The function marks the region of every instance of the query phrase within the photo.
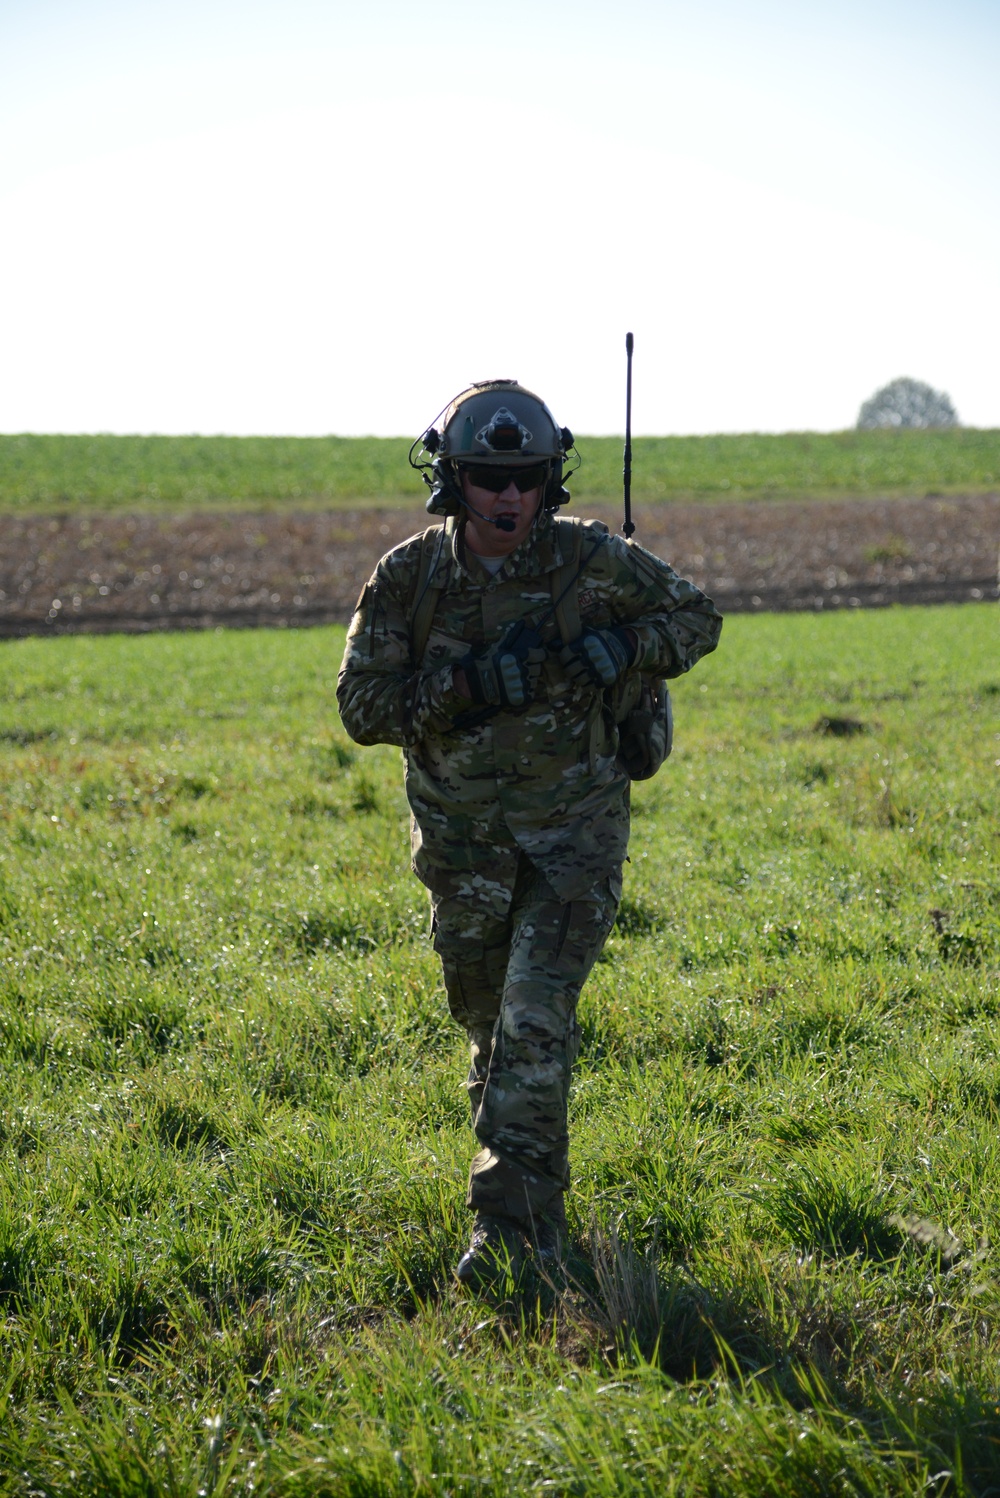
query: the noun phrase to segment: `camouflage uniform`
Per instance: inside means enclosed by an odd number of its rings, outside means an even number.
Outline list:
[[[629,832],[629,781],[616,762],[618,730],[601,691],[570,686],[558,656],[562,643],[553,614],[549,574],[574,555],[576,526],[582,564],[576,585],[582,627],[629,626],[639,642],[633,668],[675,678],[716,646],[722,621],[709,600],[659,559],[598,524],[540,515],[528,537],[492,576],[462,544],[462,523],[453,518],[403,543],[383,558],[363,592],[351,624],[337,691],[344,726],[357,743],[396,743],[404,749],[414,871],[431,891],[435,947],[441,958],[451,1012],[469,1034],[472,1063],[468,1082],[480,1152],[472,1163],[468,1202],[473,1208],[527,1222],[550,1209],[568,1183],[566,1113],[569,1080],[578,1045],[576,1007],[580,990],[614,923]],[[536,624],[549,648],[538,698],[523,713],[497,712],[487,718],[453,687],[453,669],[469,651],[492,647],[518,620]],[[422,661],[413,660],[410,632],[423,548],[428,548],[432,585],[441,591]]]

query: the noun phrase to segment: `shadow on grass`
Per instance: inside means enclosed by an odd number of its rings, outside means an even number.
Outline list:
[[[873,1297],[864,1305],[856,1298],[866,1262],[859,1252],[836,1261],[794,1260],[737,1264],[731,1282],[709,1290],[682,1265],[665,1260],[652,1244],[641,1252],[614,1227],[594,1226],[573,1247],[559,1276],[538,1275],[529,1264],[516,1283],[506,1282],[489,1302],[496,1333],[506,1351],[547,1346],[570,1362],[626,1380],[650,1375],[691,1387],[694,1399],[727,1385],[753,1408],[809,1412],[847,1434],[857,1426],[886,1458],[904,1456],[917,1475],[926,1469],[937,1476],[918,1490],[974,1494],[992,1490],[1000,1475],[996,1404],[976,1385],[971,1363],[967,1380],[957,1366],[948,1377],[911,1378],[914,1368],[888,1369],[875,1384],[857,1371],[878,1361],[879,1321],[887,1309]],[[900,1251],[908,1235],[883,1222],[881,1242]]]
[[[594,1222],[585,1235],[572,1241],[563,1264],[554,1274],[538,1270],[530,1253],[517,1277],[504,1276],[490,1292],[478,1292],[508,1339],[555,1343],[569,1360],[589,1366],[598,1364],[617,1371],[640,1366],[652,1367],[676,1382],[705,1380],[719,1373],[768,1380],[795,1404],[801,1371],[807,1369],[834,1383],[843,1399],[857,1357],[870,1352],[884,1304],[876,1297],[860,1300],[855,1282],[868,1262],[862,1249],[803,1258],[781,1258],[774,1265],[752,1259],[734,1266],[731,1280],[709,1288],[682,1261],[663,1252],[664,1245]],[[906,1242],[933,1249],[937,1269],[949,1262],[928,1239],[920,1239],[899,1219],[845,1223],[850,1238],[878,1239],[879,1258],[902,1254]],[[409,1317],[455,1288],[449,1267],[424,1257],[404,1273],[412,1298],[405,1313]]]

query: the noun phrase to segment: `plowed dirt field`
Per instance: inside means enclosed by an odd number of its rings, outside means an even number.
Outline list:
[[[295,626],[348,619],[362,584],[383,552],[428,523],[420,507],[291,512],[0,517],[0,636],[95,631],[131,631],[228,626]],[[880,500],[864,499],[668,504],[636,508],[637,540],[666,559],[711,595],[724,611],[810,610],[997,598],[1000,493]],[[586,511],[619,528],[620,509],[590,505]]]

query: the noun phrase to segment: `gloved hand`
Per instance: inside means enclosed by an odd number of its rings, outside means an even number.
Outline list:
[[[457,663],[463,670],[473,702],[516,712],[526,709],[534,699],[547,653],[538,632],[519,622],[498,644],[488,651],[469,654]]]
[[[635,659],[637,648],[632,632],[623,627],[615,626],[605,629],[587,629],[575,640],[561,650],[559,657],[572,686],[592,685],[604,689],[612,686],[624,675]]]

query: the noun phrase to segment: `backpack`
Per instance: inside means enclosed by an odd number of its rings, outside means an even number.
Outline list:
[[[629,673],[603,695],[619,731],[618,767],[632,780],[644,780],[653,777],[671,753],[673,728],[672,705],[665,678],[651,673]],[[550,573],[551,612],[555,617],[564,646],[578,638],[583,630],[579,608],[578,578],[584,564],[580,559],[583,535],[581,526],[554,519],[564,551],[570,552],[567,560]],[[411,605],[410,632],[414,662],[421,664],[442,588],[431,583],[441,552],[439,543],[442,527],[431,527],[422,538],[419,569]]]

